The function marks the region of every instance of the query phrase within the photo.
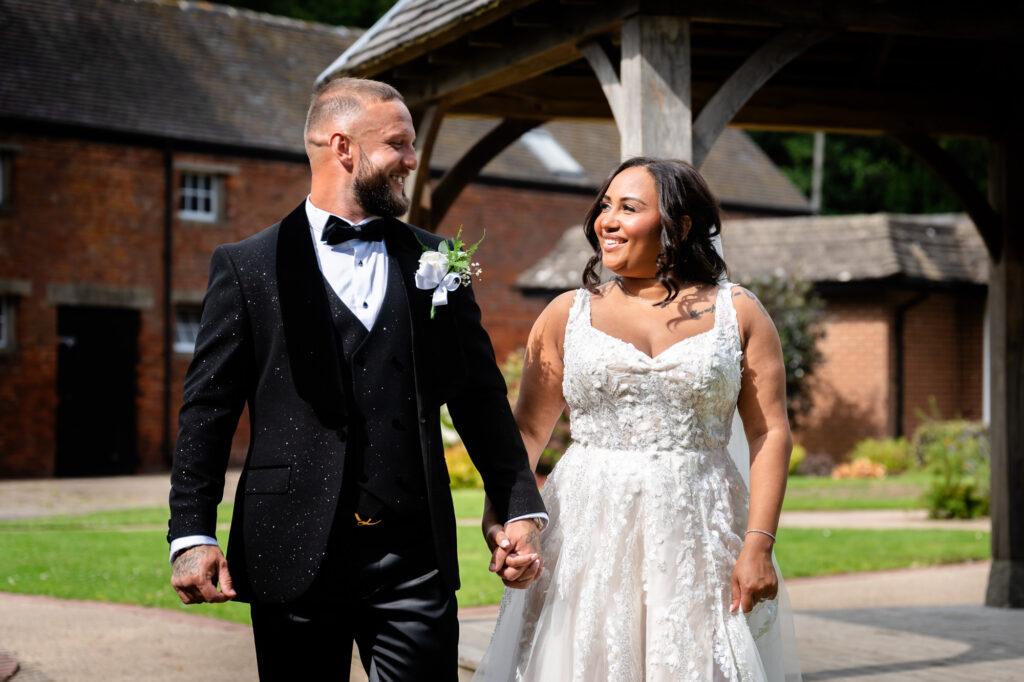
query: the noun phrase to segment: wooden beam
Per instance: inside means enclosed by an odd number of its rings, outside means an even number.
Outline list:
[[[732,123],[745,127],[876,134],[920,132],[938,136],[983,136],[994,133],[999,125],[998,111],[991,96],[957,93],[972,105],[956,108],[949,106],[948,94],[929,92],[893,92],[871,89],[795,87],[769,84],[754,94],[734,118]],[[695,99],[703,83],[695,85]]]
[[[601,40],[590,40],[579,45],[579,49],[590,65],[598,79],[605,97],[615,119],[619,120],[625,118],[622,101],[622,90],[619,74],[613,63],[607,46]]]
[[[576,45],[580,39],[612,28],[632,9],[633,1],[604,3],[599,6],[582,9],[565,8],[563,21],[551,28],[529,32],[529,40],[524,40],[496,53],[457,67],[437,69],[431,74],[403,88],[403,95],[410,106],[421,106],[428,102],[443,98],[458,103],[528,79],[577,60],[581,57]]]
[[[990,373],[991,407],[990,431],[992,562],[986,596],[987,606],[1024,608],[1024,494],[1024,396],[1024,243],[1024,196],[1020,193],[1024,182],[1024,137],[1018,133],[994,141],[990,148],[989,195],[1000,219],[1001,257],[991,266],[988,298],[990,325]]]
[[[623,22],[622,37],[620,109],[622,114],[615,118],[620,134],[622,159],[638,155],[674,157],[688,160],[692,158],[692,137],[690,41],[690,25],[687,19],[674,16],[641,14],[630,17]]]
[[[999,127],[998,111],[990,99],[963,95],[973,103],[970,107],[954,108],[948,107],[948,96],[935,93],[896,93],[873,90],[833,89],[771,85],[770,81],[756,93],[733,118],[731,124],[748,128],[870,134],[891,134],[905,132],[917,132],[935,136],[984,136],[993,133]],[[586,119],[614,118],[607,100],[594,77],[564,77],[545,74],[486,95],[454,105],[451,111],[466,114],[493,116]],[[696,109],[710,98],[719,84],[694,80],[691,87],[692,106]]]
[[[1002,244],[1002,232],[1001,221],[987,198],[977,187],[973,179],[966,174],[963,169],[934,139],[919,133],[902,133],[891,136],[914,154],[933,171],[965,207],[984,242],[993,261],[999,261]]]
[[[417,167],[408,177],[407,182],[410,193],[410,206],[405,220],[416,225],[422,225],[423,221],[429,218],[430,205],[429,178],[429,166],[432,153],[445,112],[445,102],[427,106],[414,117],[414,123],[418,133],[416,141]]]
[[[758,90],[783,67],[810,47],[831,35],[831,31],[795,27],[784,29],[751,55],[720,87],[701,110],[693,125],[693,161],[695,166],[700,167],[715,141],[736,114],[751,97]]]
[[[645,0],[645,12],[678,12],[681,4],[692,21],[776,26],[799,25],[884,34],[950,37],[989,40],[1018,41],[1024,19],[1024,6],[1020,2],[984,1],[976,4],[944,1],[930,4],[912,0],[889,0],[885,2],[865,2],[861,0],[830,0],[823,2],[764,0],[689,0],[685,4],[675,0]]]
[[[479,173],[482,168],[508,146],[514,142],[526,132],[540,125],[543,121],[531,119],[510,119],[505,119],[470,148],[457,163],[448,169],[435,186],[432,192],[432,203],[430,212],[429,229],[434,231],[441,222],[459,194]]]

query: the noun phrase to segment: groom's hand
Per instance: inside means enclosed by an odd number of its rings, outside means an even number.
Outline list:
[[[198,545],[187,549],[176,556],[173,562],[171,583],[183,603],[190,604],[207,602],[216,603],[228,601],[236,596],[226,559],[217,545]]]
[[[488,543],[492,550],[491,570],[497,573],[507,587],[522,589],[528,587],[531,582],[541,575],[543,568],[541,549],[540,531],[536,523],[531,519],[510,522],[504,528],[495,525],[487,534]]]

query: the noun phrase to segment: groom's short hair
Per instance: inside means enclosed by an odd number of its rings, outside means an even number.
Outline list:
[[[392,86],[382,82],[368,79],[345,77],[341,77],[323,83],[316,88],[311,98],[304,129],[304,141],[308,151],[311,142],[310,135],[326,122],[344,120],[363,110],[367,104],[393,100],[404,101],[400,92]]]

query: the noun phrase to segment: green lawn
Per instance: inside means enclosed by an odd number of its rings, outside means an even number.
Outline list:
[[[924,472],[912,472],[880,479],[844,479],[836,480],[826,477],[790,476],[782,510],[905,509],[923,508],[922,496],[928,485],[931,476]]]
[[[68,598],[120,602],[185,611],[170,587],[165,538],[167,509],[153,508],[0,523],[0,590]],[[783,529],[776,552],[785,574],[790,577],[877,570],[984,559],[989,556],[989,534],[969,531],[915,530]],[[497,603],[502,593],[500,581],[487,570],[489,556],[476,523],[458,527],[459,558],[463,585],[458,597],[462,606]],[[188,611],[248,623],[248,607],[242,604],[188,606]],[[482,504],[482,491],[455,491],[455,506],[461,519],[477,517]],[[221,505],[221,528],[230,520],[230,505]],[[861,495],[875,495],[874,488],[859,488]]]
[[[986,532],[955,530],[868,530],[846,529],[781,529],[775,551],[784,575],[788,577],[798,577],[907,568],[986,559],[990,558],[990,535]]]

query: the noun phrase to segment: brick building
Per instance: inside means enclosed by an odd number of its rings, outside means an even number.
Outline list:
[[[985,247],[969,219],[954,215],[908,216],[877,214],[854,216],[735,219],[723,221],[723,246],[732,281],[741,282],[772,273],[795,273],[813,283],[826,304],[821,366],[810,380],[813,409],[793,436],[810,451],[842,458],[859,439],[912,435],[921,411],[930,415],[934,406],[942,417],[983,418],[983,344],[987,273]],[[554,250],[521,275],[520,286],[536,292],[556,292],[573,286],[590,252],[579,227],[570,228]]]
[[[240,240],[286,215],[308,191],[309,171],[300,136],[310,89],[318,72],[357,37],[358,32],[198,2],[151,0],[0,0],[0,476],[100,475],[159,470],[168,465],[184,375],[190,360],[210,254],[217,244]],[[461,224],[468,240],[488,233],[477,255],[486,272],[476,288],[499,358],[521,346],[544,300],[524,295],[516,283],[519,274],[551,248],[566,225],[579,221],[604,176],[618,162],[618,138],[608,123],[550,123],[509,147],[462,193],[438,231],[451,236]],[[704,171],[727,209],[738,215],[807,214],[807,202],[742,131],[730,131],[713,150]],[[492,125],[485,120],[452,118],[444,123],[430,173],[435,177]],[[232,451],[236,463],[244,454],[248,438],[244,417]]]
[[[353,42],[356,32],[201,3],[121,0],[1,0],[0,5],[0,153],[3,191],[0,213],[0,476],[115,474],[165,468],[211,252],[216,245],[241,239],[287,214],[308,191],[309,171],[300,136],[311,84],[323,62]]]

